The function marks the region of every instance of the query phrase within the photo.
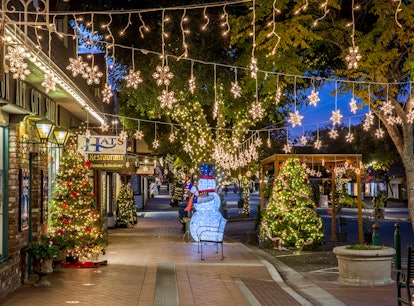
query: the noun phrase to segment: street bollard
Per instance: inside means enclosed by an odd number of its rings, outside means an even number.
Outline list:
[[[394,234],[394,247],[395,251],[394,260],[394,268],[398,270],[401,269],[401,240],[400,227],[399,223],[395,223],[394,225],[395,229]]]
[[[378,228],[378,224],[375,224],[371,227],[373,228],[372,239],[372,245],[375,246],[379,246],[379,237]]]

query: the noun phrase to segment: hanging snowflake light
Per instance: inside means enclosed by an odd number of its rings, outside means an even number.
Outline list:
[[[354,98],[355,97],[352,97],[350,103],[349,102],[350,107],[350,111],[354,114],[356,114],[356,112],[358,108],[356,101]]]
[[[271,140],[269,137],[267,140],[267,144],[268,148],[271,148]]]
[[[160,144],[158,140],[156,139],[154,139],[154,141],[152,143],[153,148],[156,149],[160,146]]]
[[[113,97],[113,93],[109,84],[105,84],[105,86],[103,90],[102,91],[102,101],[109,104],[112,97]]]
[[[193,95],[196,88],[196,79],[195,77],[191,77],[189,80],[189,90]]]
[[[127,88],[132,87],[135,89],[137,89],[139,84],[143,82],[142,78],[140,76],[140,71],[134,71],[133,69],[129,69],[129,74],[125,76],[126,84]]]
[[[45,88],[46,93],[48,93],[50,91],[55,91],[56,89],[56,77],[52,74],[46,74],[45,76],[45,80],[40,84]]]
[[[97,84],[97,86],[100,82],[100,79],[103,75],[103,73],[99,71],[99,67],[96,65],[92,67],[88,66],[87,65],[82,75],[83,78],[87,80],[86,81],[88,85]]]
[[[389,116],[386,118],[386,122],[391,126],[392,126],[396,123],[395,121],[395,117],[393,116]]]
[[[375,132],[375,136],[378,138],[382,138],[384,135],[384,131],[379,127],[378,127]]]
[[[159,86],[164,85],[168,86],[170,84],[170,80],[174,77],[174,75],[171,71],[170,73],[170,67],[167,65],[163,66],[157,66],[156,68],[156,72],[154,72],[152,76],[156,80],[156,84]]]
[[[409,111],[407,115],[407,123],[408,123],[412,124],[414,121],[414,109],[413,109]]]
[[[281,88],[279,87],[277,87],[275,95],[275,103],[277,106],[280,102],[281,96],[282,95]]]
[[[199,143],[199,144],[201,147],[205,147],[206,144],[206,140],[203,138],[201,138],[198,143]]]
[[[101,127],[100,127],[102,132],[105,132],[109,130],[109,125],[105,122],[104,121],[101,125]]]
[[[335,139],[338,137],[338,133],[337,130],[335,130],[334,128],[330,130],[329,134],[330,138]]]
[[[26,75],[27,76],[31,73],[29,69],[28,68],[28,64],[24,62],[20,62],[22,63],[17,64],[9,69],[12,74],[14,80],[15,79],[19,79],[23,81],[26,79]]]
[[[22,47],[15,47],[8,46],[7,51],[8,49],[8,53],[3,57],[7,60],[9,60],[10,66],[11,67],[20,66],[26,56],[26,52],[24,48]]]
[[[232,87],[231,88],[231,93],[233,94],[234,98],[238,98],[241,97],[241,87],[239,86],[237,81],[233,82],[231,82]]]
[[[395,116],[394,119],[395,124],[402,125],[402,123],[403,123],[401,118],[399,116]]]
[[[249,66],[251,73],[251,77],[255,79],[257,78],[258,67],[257,66],[257,59],[253,57],[252,56],[250,67]]]
[[[262,139],[258,137],[258,138],[255,139],[254,144],[256,147],[260,147],[262,144]]]
[[[76,77],[79,73],[79,75],[83,75],[86,67],[88,66],[87,62],[83,62],[82,58],[80,55],[77,59],[69,58],[69,60],[70,64],[66,67],[66,69],[71,71],[73,76],[74,77]]]
[[[261,105],[259,101],[257,101],[253,103],[251,109],[250,108],[249,112],[251,115],[253,120],[260,119],[262,119],[264,112],[264,110]]]
[[[141,130],[137,129],[134,134],[135,138],[138,140],[142,140],[144,136],[143,132]]]
[[[348,132],[347,136],[346,134],[346,141],[350,143],[351,142],[354,140],[354,136],[351,132]]]
[[[292,146],[288,145],[290,144],[285,144],[283,148],[283,150],[285,153],[286,154],[291,152],[292,150]]]
[[[302,145],[306,145],[308,142],[308,140],[306,136],[304,135],[302,135],[300,139],[300,141]]]
[[[190,143],[186,142],[184,145],[183,150],[187,153],[191,152],[192,151],[192,147]]]
[[[331,120],[333,124],[340,124],[341,120],[342,120],[343,116],[340,112],[340,109],[339,109],[335,111],[332,111],[332,116],[330,117],[330,121]]]
[[[89,139],[91,137],[91,133],[89,129],[86,129],[85,134],[86,139]]]
[[[374,115],[372,113],[368,113],[367,112],[366,117],[363,124],[363,129],[366,131],[370,130],[369,129],[373,124],[374,119]]]
[[[391,101],[386,101],[383,105],[381,109],[383,111],[384,115],[392,115],[392,114],[394,107],[395,106],[393,106]]]
[[[350,69],[357,69],[358,67],[358,60],[359,62],[362,57],[359,53],[359,46],[349,47],[349,52],[345,59],[348,64],[347,68]]]
[[[128,133],[124,130],[123,129],[120,133],[119,137],[124,140],[126,140],[128,137]]]
[[[292,125],[292,127],[295,127],[296,125],[301,126],[302,124],[302,122],[303,116],[299,114],[299,113],[296,109],[295,112],[290,112],[289,115],[288,123],[289,121]]]
[[[176,136],[174,132],[171,132],[169,136],[169,140],[172,144],[176,139]]]
[[[157,97],[157,98],[160,102],[160,107],[163,108],[167,108],[172,109],[174,104],[178,101],[176,99],[174,96],[174,92],[172,91],[168,92],[168,90],[163,90],[162,93],[162,95]]]
[[[321,148],[322,144],[321,140],[317,139],[314,143],[314,148],[318,150]]]
[[[313,89],[308,97],[309,101],[309,104],[315,106],[315,108],[320,100],[319,96],[319,92],[314,89]]]
[[[234,148],[235,147],[239,147],[241,143],[240,143],[239,139],[235,138],[234,137],[232,141],[233,143]]]

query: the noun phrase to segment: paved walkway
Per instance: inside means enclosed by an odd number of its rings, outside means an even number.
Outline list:
[[[221,252],[217,253],[214,245],[206,244],[204,248],[204,261],[200,261],[200,255],[197,250],[197,243],[185,241],[178,218],[177,208],[171,208],[166,197],[161,195],[149,202],[145,210],[153,209],[157,212],[144,211],[140,212],[137,225],[133,229],[123,228],[109,230],[110,244],[106,253],[100,260],[107,260],[109,265],[96,268],[66,268],[61,272],[57,271],[48,276],[53,286],[40,288],[32,286],[36,276],[21,288],[0,302],[0,305],[65,305],[69,304],[90,305],[153,305],[160,306],[213,305],[217,306],[246,305],[396,305],[396,284],[374,287],[356,287],[340,285],[335,281],[338,275],[335,271],[321,271],[301,274],[284,265],[281,261],[258,248],[237,242],[227,237],[224,244],[224,257],[221,261]],[[251,230],[255,221],[248,222],[228,222],[226,233],[232,235]]]

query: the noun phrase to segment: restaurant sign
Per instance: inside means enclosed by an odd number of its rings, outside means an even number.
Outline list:
[[[99,170],[112,171],[116,171],[124,168],[126,163],[126,156],[124,155],[119,155],[99,154],[89,154],[88,157],[90,163],[91,169]]]
[[[122,138],[116,135],[92,135],[88,138],[84,135],[78,135],[78,148],[88,154],[104,154],[123,155],[127,155],[127,139]]]

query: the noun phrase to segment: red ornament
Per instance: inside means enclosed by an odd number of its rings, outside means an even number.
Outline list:
[[[66,185],[69,189],[70,188],[72,184],[73,183],[67,182]]]
[[[89,160],[88,159],[85,163],[88,169],[92,168],[91,167],[91,164]]]
[[[71,196],[74,196],[72,197],[77,196],[77,192],[75,191],[71,191]]]
[[[94,197],[94,193],[90,193],[90,197],[93,198]]]
[[[62,207],[65,208],[69,205],[65,203],[62,203]]]
[[[308,178],[305,177],[304,180],[305,184],[306,183],[308,182]]]
[[[87,227],[86,230],[87,231],[90,233],[92,230],[90,227]]]

